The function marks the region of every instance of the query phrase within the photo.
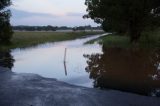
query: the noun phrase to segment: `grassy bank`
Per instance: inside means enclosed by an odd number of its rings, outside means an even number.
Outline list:
[[[111,34],[100,38],[98,39],[93,40],[86,43],[95,43],[93,42],[98,41],[101,45],[102,43],[105,47],[109,47],[111,48],[115,47],[124,48],[136,47],[145,48],[156,48],[154,47],[158,48],[159,47],[160,49],[160,29],[156,29],[158,30],[150,31],[146,31],[142,33],[142,35],[136,44],[132,44],[130,41],[130,38],[129,37],[124,35],[125,36],[121,35],[121,36],[115,34]]]
[[[99,38],[103,40],[100,40],[100,43],[104,45],[106,47],[119,47],[123,48],[130,47],[131,46],[131,42],[130,44],[129,40],[130,42],[129,37],[125,36],[121,36],[111,34],[109,35],[101,38]]]
[[[55,42],[59,41],[70,40],[83,37],[87,35],[93,35],[103,33],[101,32],[15,32],[12,39],[11,40],[12,43],[8,45],[1,45],[0,48],[7,49],[17,48],[21,48],[26,47],[33,46],[44,43],[49,42]]]

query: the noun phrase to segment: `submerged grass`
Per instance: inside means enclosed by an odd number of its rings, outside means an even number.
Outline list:
[[[11,40],[11,44],[7,45],[2,45],[1,43],[0,48],[3,49],[1,48],[5,49],[22,48],[26,47],[33,46],[44,43],[51,42],[55,42],[59,41],[70,40],[78,38],[85,37],[87,35],[93,35],[102,33],[104,32],[15,32],[12,39]]]

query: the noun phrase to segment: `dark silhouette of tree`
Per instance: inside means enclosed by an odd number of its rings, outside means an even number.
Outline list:
[[[24,31],[56,31],[57,29],[56,25],[55,27],[53,26],[47,25],[49,26],[13,26],[13,30]]]
[[[86,27],[84,26],[77,26],[79,27],[75,27],[71,30],[76,31],[85,31]]]
[[[9,10],[8,10],[5,8],[11,5],[11,1],[9,0],[1,0],[0,3],[0,42],[9,42],[11,38],[13,33],[12,30],[10,23],[10,18],[11,14]]]
[[[105,89],[114,89],[129,92],[136,93],[144,95],[153,95],[160,96],[160,91],[159,93],[158,88],[160,88],[160,52],[159,48],[158,50],[136,49],[129,49],[109,48],[104,48],[103,46],[103,54],[98,54],[86,55],[84,56],[88,59],[87,62],[88,66],[86,67],[86,71],[90,74],[90,78],[95,80],[94,81],[94,87]]]
[[[13,57],[10,52],[11,51],[8,51],[0,50],[0,67],[4,67],[7,68],[12,69],[13,65],[14,65],[14,61]]]
[[[62,26],[60,27],[48,25],[49,26],[27,26],[21,25],[19,26],[12,26],[12,29],[16,31],[49,31],[64,30],[71,30],[75,31],[79,30],[77,31],[91,30],[101,30],[103,29],[99,26],[95,27],[89,26],[91,25],[87,26],[79,26],[75,27],[71,28],[73,27]]]
[[[86,18],[90,18],[92,19],[96,22],[102,24],[104,30],[107,31],[122,33],[126,33],[130,36],[131,40],[131,42],[136,42],[139,38],[144,30],[152,27],[153,28],[158,28],[156,27],[160,26],[160,0],[86,0],[85,5],[87,5],[88,8],[87,9],[88,14],[83,17]]]
[[[71,29],[75,32],[76,30],[77,32],[77,28],[75,27]]]

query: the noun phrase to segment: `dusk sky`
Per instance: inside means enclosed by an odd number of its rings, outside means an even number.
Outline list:
[[[98,26],[90,19],[85,19],[85,21],[82,17],[85,13],[86,15],[86,7],[84,4],[85,0],[12,0],[13,5],[11,7],[12,14],[11,23],[13,25],[44,25],[63,26],[74,26],[87,25]]]

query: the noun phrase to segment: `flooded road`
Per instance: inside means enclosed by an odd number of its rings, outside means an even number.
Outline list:
[[[13,72],[22,73],[32,73],[40,75],[44,77],[50,78],[54,78],[60,81],[63,81],[71,84],[88,87],[93,87],[93,80],[89,78],[89,76],[87,72],[86,74],[85,68],[87,65],[86,60],[83,56],[83,54],[102,53],[102,49],[100,45],[99,44],[87,45],[82,45],[86,42],[93,39],[97,38],[102,35],[96,35],[98,36],[94,36],[75,40],[62,42],[52,43],[43,44],[36,47],[24,49],[16,49],[11,52],[11,55],[14,57],[15,61],[14,66],[12,69]],[[65,48],[67,49],[66,56],[66,63],[64,63],[64,60]]]
[[[147,96],[155,96],[160,97],[160,48],[152,49],[140,49],[134,48],[130,49],[110,48],[106,48],[98,44],[90,44],[84,45],[84,43],[88,41],[99,37],[104,35],[97,35],[95,36],[90,36],[86,38],[78,39],[70,41],[61,42],[53,43],[49,43],[30,48],[22,49],[16,49],[9,52],[0,52],[0,66],[9,67],[13,72],[20,73],[32,73],[40,75],[47,78],[54,78],[60,81],[66,82],[70,84],[92,88],[99,88],[107,90],[111,89],[118,90],[126,92],[134,93]],[[65,50],[66,48],[66,58],[64,61]]]

